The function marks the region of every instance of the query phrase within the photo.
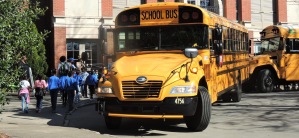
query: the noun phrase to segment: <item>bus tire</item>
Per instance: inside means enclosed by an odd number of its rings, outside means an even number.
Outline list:
[[[234,90],[231,94],[231,97],[233,102],[240,102],[241,101],[242,89],[242,84],[240,72],[238,72],[237,83],[235,86],[235,92]]]
[[[195,113],[193,116],[184,116],[184,119],[189,130],[194,131],[202,131],[206,129],[210,121],[211,113],[211,100],[210,95],[208,91],[205,87],[201,86],[198,86],[198,101]]]
[[[268,92],[272,92],[274,87],[274,81],[275,81],[271,71],[268,69],[264,69],[260,71],[257,79],[257,88],[259,91],[260,92],[266,93]]]
[[[221,97],[223,102],[231,102],[231,97],[230,92],[227,92],[221,95]]]
[[[122,119],[121,117],[114,117],[108,116],[104,116],[106,125],[108,129],[116,129],[120,128],[121,123]]]

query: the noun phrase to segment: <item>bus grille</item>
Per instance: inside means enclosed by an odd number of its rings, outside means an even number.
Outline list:
[[[148,81],[147,83],[141,84],[138,83],[134,81],[123,81],[122,83],[122,87],[124,98],[158,98],[159,96],[162,84],[162,81]]]

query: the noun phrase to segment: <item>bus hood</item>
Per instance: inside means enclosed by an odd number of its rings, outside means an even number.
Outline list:
[[[114,66],[113,70],[117,72],[117,74],[123,76],[121,77],[129,76],[133,76],[131,75],[138,76],[146,75],[157,76],[165,76],[165,77],[169,75],[169,73],[187,61],[190,60],[181,53],[166,53],[168,54],[162,53],[164,54],[146,54],[130,56],[125,56],[119,59],[115,62],[113,66]]]

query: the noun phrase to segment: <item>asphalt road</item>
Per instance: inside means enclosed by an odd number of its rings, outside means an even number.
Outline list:
[[[78,128],[82,130],[89,130],[93,133],[99,132],[106,135],[104,136],[121,137],[150,137],[148,136],[157,137],[167,137],[171,138],[178,137],[199,137],[203,138],[208,137],[231,138],[263,138],[267,137],[276,138],[297,138],[299,133],[299,117],[298,119],[299,111],[299,91],[291,91],[287,92],[257,93],[243,93],[241,102],[237,103],[230,103],[218,102],[213,104],[211,121],[207,129],[202,132],[190,132],[182,119],[166,119],[165,122],[161,119],[143,119],[123,118],[121,129],[115,130],[110,130],[106,128],[104,118],[94,111],[94,106],[88,106],[75,111],[70,118],[70,122],[68,127],[74,128]]]

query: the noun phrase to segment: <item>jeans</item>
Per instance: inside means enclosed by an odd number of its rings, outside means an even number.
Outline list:
[[[79,103],[80,99],[79,94],[81,89],[80,88],[79,84],[78,86],[78,90],[80,91],[76,91],[75,100],[76,101],[78,101]]]
[[[28,107],[27,98],[28,94],[21,94],[20,97],[21,95],[22,103],[22,113],[24,113],[24,111],[28,111]],[[25,104],[26,102],[26,106],[25,108]]]
[[[87,97],[87,85],[85,83],[82,87],[83,92],[82,95],[83,97]]]
[[[73,109],[73,105],[74,95],[74,90],[68,90],[67,93],[68,97],[69,101],[68,99],[69,104],[69,108],[70,110]]]
[[[63,97],[62,95],[63,103],[63,105],[66,106],[67,96],[67,91],[66,90],[62,90]]]
[[[95,90],[95,85],[89,85],[90,95],[90,99],[93,99],[93,95]]]
[[[44,97],[40,96],[36,96],[36,102],[37,100],[36,105],[36,109],[40,112],[42,108],[42,101],[43,99],[42,98]]]
[[[52,109],[53,110],[57,111],[56,110],[57,100],[57,95],[59,90],[57,89],[52,89],[54,90],[50,90],[51,99]]]

